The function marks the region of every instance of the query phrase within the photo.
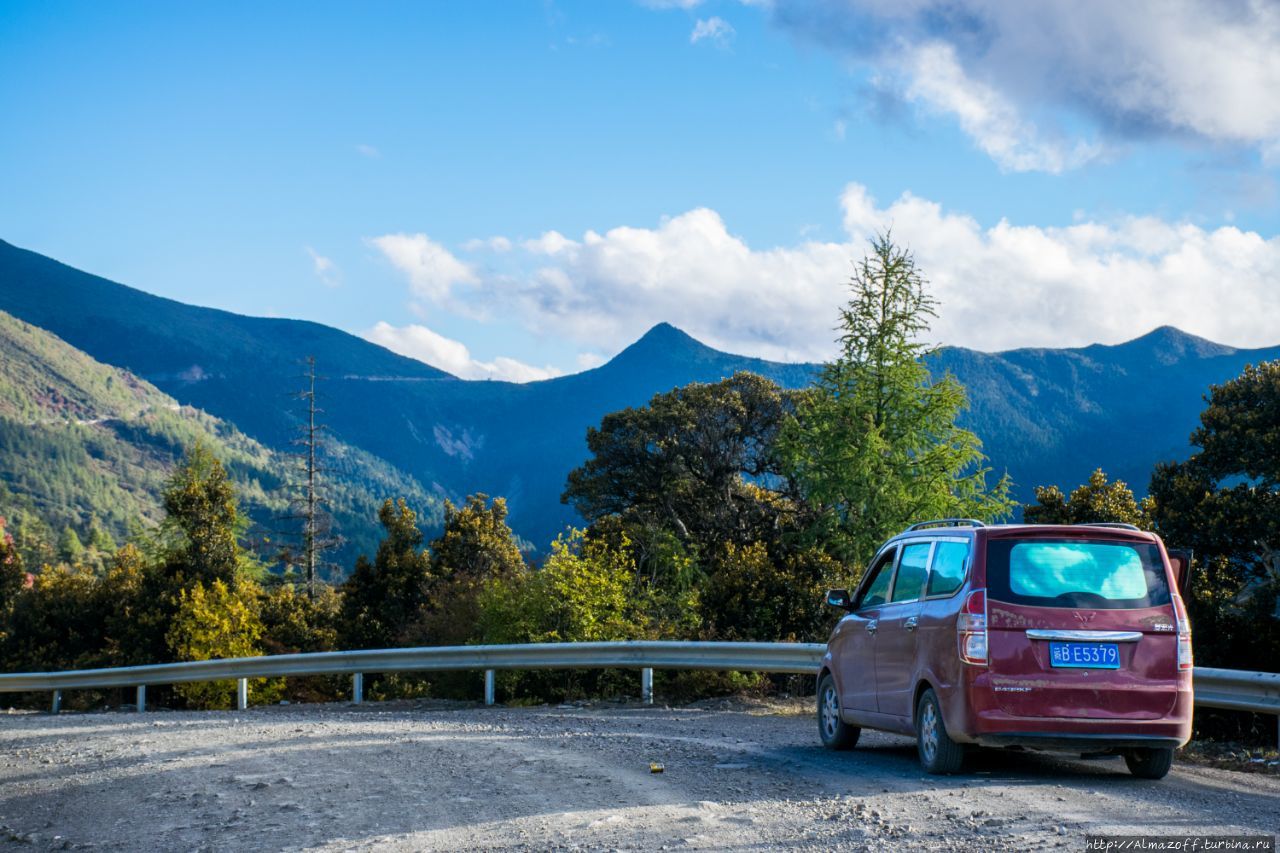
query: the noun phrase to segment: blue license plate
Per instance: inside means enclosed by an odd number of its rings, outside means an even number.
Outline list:
[[[1076,642],[1049,642],[1051,667],[1076,668],[1119,669],[1118,645],[1114,643]]]

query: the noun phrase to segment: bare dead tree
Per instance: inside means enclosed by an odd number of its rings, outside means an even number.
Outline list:
[[[301,539],[299,552],[308,596],[313,598],[321,571],[328,566],[323,555],[341,545],[341,539],[333,534],[331,517],[323,476],[325,472],[322,459],[325,427],[318,420],[323,411],[317,404],[317,381],[323,378],[317,375],[315,356],[308,356],[304,376],[304,389],[293,396],[305,404],[305,421],[299,426],[298,435],[293,444],[301,449],[295,456],[299,476],[294,488],[290,519],[301,523]]]

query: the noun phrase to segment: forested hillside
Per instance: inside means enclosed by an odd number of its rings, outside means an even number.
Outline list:
[[[173,399],[126,371],[100,363],[44,331],[0,311],[0,506],[9,517],[9,529],[32,565],[64,555],[50,552],[97,544],[102,548],[160,520],[160,491],[177,461],[196,444],[204,445],[224,461],[253,524],[247,534],[261,556],[270,558],[283,546],[292,544],[297,523],[289,519],[290,483],[298,478],[294,460],[249,438],[232,425]],[[364,452],[333,441],[326,449],[335,522],[349,541],[334,557],[345,566],[358,550],[370,550],[376,542],[376,510],[382,498],[405,494],[430,514],[437,504],[416,482]]]

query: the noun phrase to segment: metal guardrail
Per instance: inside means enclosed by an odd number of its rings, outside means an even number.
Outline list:
[[[621,668],[641,670],[642,701],[652,702],[652,669],[727,670],[814,674],[827,648],[822,644],[651,641],[402,648],[284,655],[59,672],[0,674],[0,692],[53,691],[53,710],[59,710],[62,690],[125,687],[138,689],[138,710],[144,710],[146,685],[234,679],[238,681],[238,707],[247,707],[247,681],[251,678],[350,674],[353,678],[353,702],[363,701],[363,673],[484,670],[486,704],[494,703],[494,673],[498,670]],[[1194,672],[1196,706],[1280,715],[1280,674],[1197,667]]]
[[[1194,669],[1195,704],[1204,707],[1280,715],[1280,673],[1253,672],[1201,667]]]
[[[62,690],[122,687],[136,687],[138,710],[144,710],[146,685],[234,679],[238,681],[238,708],[247,707],[247,680],[251,678],[346,674],[353,675],[353,702],[363,701],[363,673],[485,670],[485,704],[494,702],[494,671],[501,670],[617,668],[641,669],[642,699],[651,702],[653,668],[750,671],[814,674],[826,649],[824,644],[645,641],[429,647],[281,655],[72,671],[0,675],[0,692],[53,691],[53,711],[59,710]]]

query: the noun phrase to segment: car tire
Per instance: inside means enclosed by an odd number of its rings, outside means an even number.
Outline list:
[[[1124,758],[1129,770],[1135,777],[1152,780],[1158,780],[1164,778],[1170,770],[1173,762],[1174,754],[1174,749],[1169,746],[1159,748],[1136,748],[1125,751]]]
[[[839,699],[834,680],[830,674],[825,674],[819,682],[817,694],[817,720],[821,742],[827,748],[833,750],[849,750],[855,747],[860,737],[861,729],[846,723],[840,718]]]
[[[960,771],[964,758],[964,746],[952,740],[946,730],[940,703],[931,687],[923,692],[917,704],[915,717],[919,760],[924,770],[931,774],[951,774]]]

